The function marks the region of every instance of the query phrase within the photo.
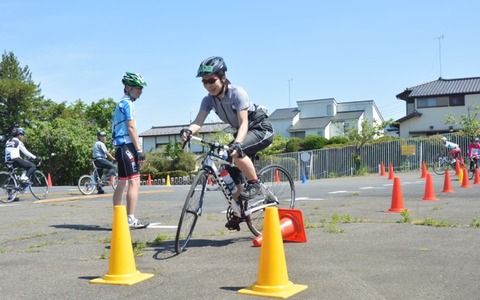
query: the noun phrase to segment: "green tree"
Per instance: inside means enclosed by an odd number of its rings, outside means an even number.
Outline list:
[[[305,137],[305,138],[302,142],[302,149],[305,150],[321,149],[322,148],[328,143],[328,139],[324,137],[317,135],[309,135]]]
[[[3,52],[0,64],[0,132],[8,134],[16,123],[23,127],[27,127],[36,116],[41,107],[40,103],[42,99],[39,86],[35,85],[31,77],[31,73],[28,66],[21,67],[19,62],[12,52]]]
[[[442,121],[446,124],[459,125],[460,129],[458,130],[459,134],[467,137],[471,139],[480,135],[480,125],[479,121],[480,111],[480,106],[473,105],[468,108],[468,114],[462,114],[459,118],[454,114],[450,112],[446,116],[446,118]]]
[[[355,165],[355,170],[358,172],[361,166],[361,150],[364,145],[369,142],[378,137],[382,136],[385,128],[393,122],[393,120],[383,121],[385,122],[379,123],[374,121],[372,126],[366,117],[361,123],[360,128],[354,126],[347,129],[346,134],[347,136],[354,146],[355,149],[352,155]]]
[[[286,143],[285,152],[297,152],[301,150],[302,139],[298,137],[293,137],[289,139],[288,140]]]

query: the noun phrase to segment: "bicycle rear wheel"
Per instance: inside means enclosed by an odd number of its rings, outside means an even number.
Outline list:
[[[178,225],[175,240],[175,248],[177,255],[184,251],[187,244],[191,238],[195,226],[198,218],[202,213],[202,207],[208,180],[208,172],[202,169],[198,173],[193,181],[184,204]]]
[[[45,175],[41,172],[41,171],[37,170],[30,177],[30,183],[29,188],[33,196],[39,200],[44,199],[47,197],[49,190],[47,179]]]
[[[254,199],[248,200],[248,207],[245,208],[246,212],[250,209],[254,211],[248,216],[246,218],[247,225],[251,232],[257,237],[263,229],[263,223],[265,207],[264,206],[275,206],[279,208],[294,208],[295,198],[295,188],[293,179],[287,170],[283,167],[279,165],[269,165],[258,171],[258,176],[261,180],[265,188],[263,192]],[[261,209],[255,210],[256,207],[264,207]],[[267,205],[275,202],[277,203],[274,205]]]
[[[78,187],[81,193],[85,195],[89,195],[93,193],[95,191],[96,185],[95,181],[92,179],[92,175],[84,175],[82,176],[81,176],[78,182]]]
[[[2,172],[4,171],[0,172],[0,186],[1,188],[0,201],[6,203],[14,201],[16,197],[18,189],[18,184],[13,175],[12,175],[7,172]]]

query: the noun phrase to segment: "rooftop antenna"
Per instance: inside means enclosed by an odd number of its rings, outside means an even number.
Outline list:
[[[438,38],[439,44],[439,59],[440,75],[440,79],[442,76],[442,67],[441,50],[441,40],[445,39],[444,38],[444,35],[442,35],[436,38],[437,40]]]

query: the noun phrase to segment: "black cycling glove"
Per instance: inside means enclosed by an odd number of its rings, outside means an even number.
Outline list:
[[[182,135],[185,134],[187,138],[187,141],[189,141],[191,136],[193,133],[190,129],[186,128],[185,128],[180,131],[180,135],[184,136]]]
[[[242,144],[238,142],[234,142],[229,145],[229,146],[231,150],[236,150],[239,158],[241,158],[245,157],[245,155],[242,148]]]
[[[142,151],[138,152],[137,150],[137,160],[140,161],[145,161],[145,155]]]

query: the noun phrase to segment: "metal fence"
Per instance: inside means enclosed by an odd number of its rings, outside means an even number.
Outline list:
[[[440,137],[418,138],[395,140],[379,143],[373,143],[365,145],[360,149],[361,163],[360,171],[370,173],[379,173],[382,161],[387,168],[391,163],[394,170],[402,172],[416,170],[420,169],[424,160],[429,168],[433,161],[439,153],[444,153],[446,148],[441,144]],[[280,154],[273,158],[265,159],[259,161],[260,167],[270,164],[275,163],[282,165],[291,173],[295,180],[302,180],[304,175],[306,179],[316,179],[332,177],[349,176],[355,176],[355,163],[352,155],[355,150],[353,146],[332,148]],[[459,145],[465,155],[469,142],[468,138],[455,135],[447,136],[448,140]]]

